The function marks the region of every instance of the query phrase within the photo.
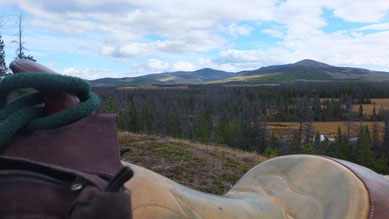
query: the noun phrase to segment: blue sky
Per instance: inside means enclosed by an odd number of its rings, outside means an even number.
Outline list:
[[[6,44],[6,59],[8,64],[15,56],[16,45],[10,42],[16,39],[18,14],[23,14],[24,36],[26,54],[31,54],[41,63],[61,73],[91,79],[106,77],[130,77],[144,74],[183,70],[194,70],[208,67],[232,72],[254,69],[270,65],[292,63],[307,58],[339,66],[350,66],[389,71],[389,1],[385,0],[217,0],[151,0],[145,1],[129,0],[0,0],[0,16],[5,23],[0,29],[0,33]]]

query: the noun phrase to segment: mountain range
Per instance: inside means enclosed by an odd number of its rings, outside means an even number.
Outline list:
[[[182,71],[154,74],[150,74],[137,77],[113,78],[105,78],[89,81],[94,86],[133,86],[152,85],[175,84],[198,84],[221,83],[236,83],[273,84],[295,82],[301,81],[312,82],[327,82],[364,81],[389,81],[389,73],[385,72],[367,70],[367,69],[348,67],[338,67],[308,59],[291,64],[268,66],[253,70],[236,72],[236,73],[206,68],[194,71]]]

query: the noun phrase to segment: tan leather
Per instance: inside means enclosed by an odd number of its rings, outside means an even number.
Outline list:
[[[268,218],[368,218],[370,209],[368,192],[363,182],[349,169],[335,161],[324,157],[305,155],[291,155],[272,159],[258,165],[248,172],[229,192],[222,196],[217,196],[196,191],[178,184],[154,172],[132,164],[127,163],[135,172],[134,178],[124,185],[132,191],[133,218]]]
[[[68,108],[76,105],[80,103],[80,99],[75,95],[71,93],[57,93],[50,91],[40,90],[44,95],[44,100],[48,114],[50,115]],[[21,73],[30,73],[37,72],[42,73],[57,74],[56,72],[44,66],[30,60],[26,59],[19,60],[15,60],[10,63],[10,67],[14,74]]]
[[[389,218],[389,181],[380,175],[371,170],[367,168],[347,161],[331,158],[332,159],[348,168],[361,179],[366,187],[369,194],[370,208],[369,215],[369,219]]]

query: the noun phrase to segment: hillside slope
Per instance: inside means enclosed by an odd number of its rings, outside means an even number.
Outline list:
[[[207,68],[194,71],[182,71],[154,74],[150,74],[132,78],[128,77],[122,78],[106,78],[89,81],[94,86],[140,86],[147,85],[186,84],[199,84],[210,83],[217,84],[230,83],[269,84],[295,82],[300,81],[323,82],[372,82],[389,81],[389,73],[369,70],[360,68],[348,67],[338,67],[315,61],[315,60],[306,59],[292,64],[276,65],[264,67],[255,70],[245,71],[234,73]]]
[[[113,78],[105,78],[89,81],[94,86],[137,86],[157,84],[194,84],[226,79],[227,78],[234,76],[234,73],[206,68],[194,71],[181,71],[164,73],[154,74],[150,74],[142,76],[135,77]]]
[[[250,153],[232,149],[227,147],[206,145],[193,143],[186,140],[161,137],[150,135],[135,134],[127,132],[118,132],[119,144],[121,148],[131,148],[123,157],[124,160],[147,168],[171,179],[183,185],[205,192],[216,194],[224,194],[250,169],[266,159],[255,153]]]
[[[366,69],[349,67],[338,67],[308,59],[307,59],[291,64],[269,66],[250,71],[244,71],[236,73],[239,77],[250,77],[246,82],[257,83],[277,83],[299,81],[389,81],[389,74],[384,72],[372,71]],[[254,78],[253,76],[259,76]]]

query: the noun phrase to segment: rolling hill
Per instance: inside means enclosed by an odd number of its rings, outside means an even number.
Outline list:
[[[376,81],[389,81],[389,74],[385,72],[371,71],[366,69],[349,67],[338,67],[308,59],[306,59],[292,64],[268,66],[269,67],[262,67],[258,69],[250,71],[244,71],[236,73],[239,77],[249,77],[245,82],[256,83],[276,83],[300,81]]]
[[[302,81],[321,82],[330,82],[381,81],[389,81],[389,73],[369,70],[360,68],[346,67],[338,67],[308,59],[306,59],[292,64],[278,65],[263,67],[255,70],[245,71],[234,73],[207,68],[194,71],[183,71],[143,75],[145,76],[118,78],[106,78],[90,81],[93,86],[133,86],[173,84],[182,84],[237,83],[263,84],[272,83],[285,83]]]
[[[268,159],[268,158],[253,152],[247,152],[230,148],[225,146],[207,145],[192,142],[188,140],[171,138],[152,135],[136,134],[128,132],[118,132],[118,139],[121,149],[130,148],[130,151],[122,156],[123,160],[127,161],[154,171],[179,183],[197,190],[214,194],[223,194],[229,190],[245,173],[258,164]]]
[[[116,78],[118,79],[110,78],[106,78],[94,80],[90,81],[93,86],[135,86],[157,84],[195,84],[208,82],[212,81],[221,80],[231,77],[235,75],[234,73],[217,70],[212,69],[208,68],[198,70],[194,71],[183,71],[173,72],[154,74],[150,74],[142,76],[131,78]]]

